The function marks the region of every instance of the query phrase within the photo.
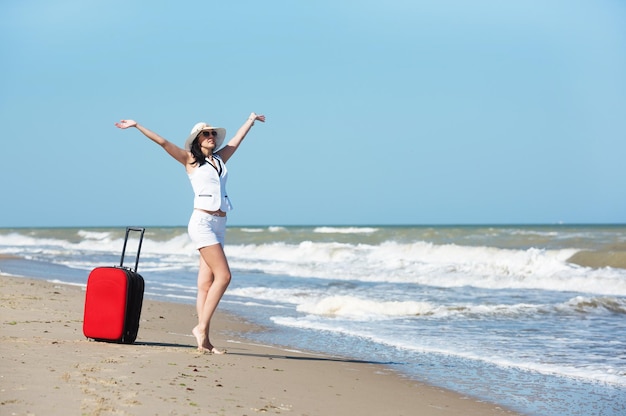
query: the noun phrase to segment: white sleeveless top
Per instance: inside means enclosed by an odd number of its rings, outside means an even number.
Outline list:
[[[217,166],[215,166],[207,159],[207,163],[194,169],[192,173],[188,174],[194,193],[194,208],[210,211],[214,211],[221,210],[225,212],[232,210],[232,206],[226,191],[226,185],[228,172],[225,164],[217,154],[212,155]]]

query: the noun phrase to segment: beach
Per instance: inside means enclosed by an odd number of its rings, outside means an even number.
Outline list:
[[[59,415],[64,414],[115,415],[181,415],[204,414],[227,415],[280,414],[303,415],[510,415],[515,413],[497,405],[404,378],[380,363],[296,351],[276,345],[262,345],[247,340],[246,335],[264,329],[219,311],[213,322],[212,332],[215,344],[229,352],[225,356],[197,353],[190,331],[196,318],[193,305],[145,300],[137,342],[131,345],[88,341],[82,334],[84,288],[34,279],[0,275],[1,310],[1,337],[0,412],[4,415]]]
[[[26,311],[7,310],[2,336],[31,327],[47,349],[65,348],[81,359],[54,365],[58,373],[77,383],[103,379],[122,391],[135,391],[143,407],[164,402],[173,384],[194,390],[181,392],[200,409],[217,412],[211,405],[227,399],[240,406],[222,414],[252,414],[250,409],[289,408],[295,414],[333,414],[351,413],[416,414],[410,409],[456,409],[453,398],[462,398],[462,413],[467,415],[466,403],[490,403],[525,415],[622,416],[626,408],[626,373],[624,365],[626,343],[626,267],[626,225],[486,226],[304,226],[230,227],[225,249],[234,277],[220,304],[213,332],[216,347],[229,349],[229,356],[197,356],[190,331],[195,321],[197,256],[184,227],[147,227],[138,268],[146,283],[142,321],[136,346],[86,343],[82,333],[82,310],[87,278],[93,267],[119,264],[126,229],[118,227],[0,229],[0,275],[34,280],[35,302],[26,298],[16,302],[13,288],[1,290],[8,300]],[[42,317],[73,309],[67,324],[41,330]],[[413,404],[405,398],[423,399],[421,392],[456,392],[442,400]],[[83,361],[111,377],[82,377]],[[229,366],[223,374],[192,366],[198,364]],[[174,363],[154,374],[143,374],[158,363]],[[107,351],[118,351],[112,359],[120,363],[103,366]],[[135,264],[131,240],[126,265]],[[36,317],[22,317],[30,309],[37,311]],[[40,294],[40,284],[55,286]],[[209,387],[219,384],[220,388],[205,396]],[[39,305],[38,299],[62,304]],[[201,375],[190,381],[182,375]],[[363,402],[362,408],[347,407]],[[73,300],[59,299],[62,293]],[[369,403],[374,396],[380,403]]]

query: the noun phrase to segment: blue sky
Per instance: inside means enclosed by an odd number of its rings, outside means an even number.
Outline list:
[[[130,117],[182,146],[190,129],[198,120],[225,127],[232,135],[252,111],[267,115],[266,124],[257,123],[229,165],[229,190],[235,209],[229,216],[230,225],[272,225],[626,223],[626,2],[615,0],[579,1],[337,1],[150,1],[8,0],[0,3],[0,121],[1,227],[66,226],[186,225],[192,206],[192,191],[183,167],[138,132],[117,130],[113,122]]]

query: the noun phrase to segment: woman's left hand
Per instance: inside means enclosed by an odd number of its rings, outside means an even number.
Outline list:
[[[253,121],[259,120],[257,121],[265,122],[265,116],[263,115],[257,115],[258,114],[254,113],[255,112],[251,113],[249,119]]]

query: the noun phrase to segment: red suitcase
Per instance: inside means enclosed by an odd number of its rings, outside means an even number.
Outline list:
[[[132,344],[136,339],[138,331],[145,283],[143,277],[137,273],[139,258],[145,228],[128,227],[126,231],[123,249],[119,266],[105,267],[97,267],[92,270],[88,278],[85,300],[83,330],[85,336],[94,340]],[[125,253],[130,231],[136,231],[140,233],[134,270],[124,266]]]

